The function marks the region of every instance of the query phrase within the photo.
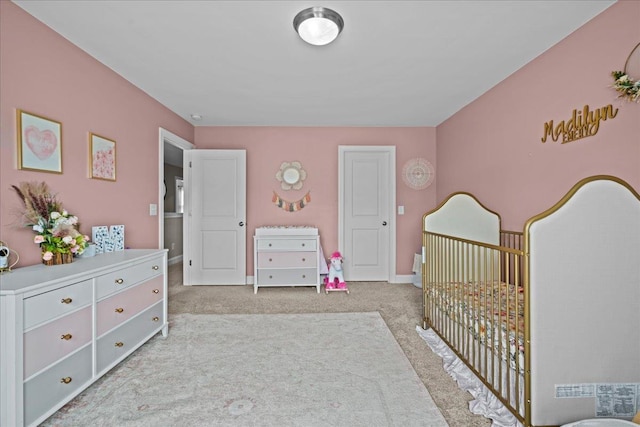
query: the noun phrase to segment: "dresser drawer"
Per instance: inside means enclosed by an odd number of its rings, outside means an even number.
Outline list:
[[[284,239],[266,238],[257,240],[257,250],[269,250],[298,251],[302,250],[307,251],[316,251],[317,245],[317,239]]]
[[[120,291],[157,275],[164,274],[164,265],[162,257],[125,268],[116,272],[107,274],[97,277],[96,282],[96,299],[99,300],[113,293]]]
[[[133,318],[97,340],[97,372],[98,374],[108,367],[114,362],[128,353],[138,346],[141,342],[154,331],[160,330],[164,322],[163,315],[163,303],[159,302],[136,317]]]
[[[258,270],[258,281],[261,286],[278,285],[303,285],[301,284],[315,285],[319,282],[318,273],[316,268],[304,268],[302,269],[288,269],[266,270]]]
[[[24,300],[24,328],[25,330],[44,322],[71,312],[77,310],[82,307],[91,304],[92,300],[92,280],[88,280],[30,297]]]
[[[92,335],[92,314],[91,305],[83,309],[31,330],[24,334],[24,351],[23,355],[25,379],[52,363],[90,342]]]
[[[104,299],[97,304],[97,335],[100,336],[111,329],[132,317],[143,310],[157,302],[162,300],[163,296],[163,276],[158,276],[142,284]]]
[[[92,349],[89,345],[26,382],[24,386],[24,413],[25,425],[31,424],[57,404],[64,401],[72,394],[84,386],[92,377]]]
[[[271,268],[294,267],[300,268],[305,267],[315,268],[317,265],[317,252],[260,252],[258,255],[258,268]]]

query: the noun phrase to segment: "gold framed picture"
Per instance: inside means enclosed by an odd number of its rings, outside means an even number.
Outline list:
[[[62,124],[57,121],[41,116],[21,110],[17,110],[17,124],[18,136],[17,140],[18,156],[18,169],[30,170],[54,173],[62,173]]]
[[[112,140],[90,132],[89,137],[89,174],[90,178],[112,181],[116,181],[116,142]]]

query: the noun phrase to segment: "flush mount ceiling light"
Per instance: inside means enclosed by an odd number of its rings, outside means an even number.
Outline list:
[[[321,46],[330,43],[335,40],[344,27],[344,22],[341,16],[336,12],[330,9],[321,7],[311,7],[300,12],[294,17],[293,24],[294,28],[303,40],[309,44]]]

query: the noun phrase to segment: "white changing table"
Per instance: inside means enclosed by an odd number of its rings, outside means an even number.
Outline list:
[[[321,285],[320,275],[321,269],[321,254],[318,229],[314,227],[302,226],[298,227],[293,226],[256,227],[254,238],[254,295],[260,287],[293,286],[314,286],[319,294]]]

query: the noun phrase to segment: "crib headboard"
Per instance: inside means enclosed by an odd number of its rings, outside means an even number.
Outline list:
[[[423,231],[453,236],[469,240],[498,245],[500,240],[500,216],[482,205],[473,195],[465,192],[458,192],[452,194],[434,210],[427,213],[423,216]]]
[[[570,420],[573,414],[595,409],[594,398],[557,399],[554,394],[555,385],[582,384],[640,383],[640,257],[640,195],[625,182],[615,177],[602,175],[584,179],[577,184],[553,207],[527,221],[524,231],[525,252],[529,254],[528,274],[530,327],[531,392],[537,404],[532,409],[532,425],[546,425],[548,416],[563,414]],[[536,375],[543,370],[546,375]]]

